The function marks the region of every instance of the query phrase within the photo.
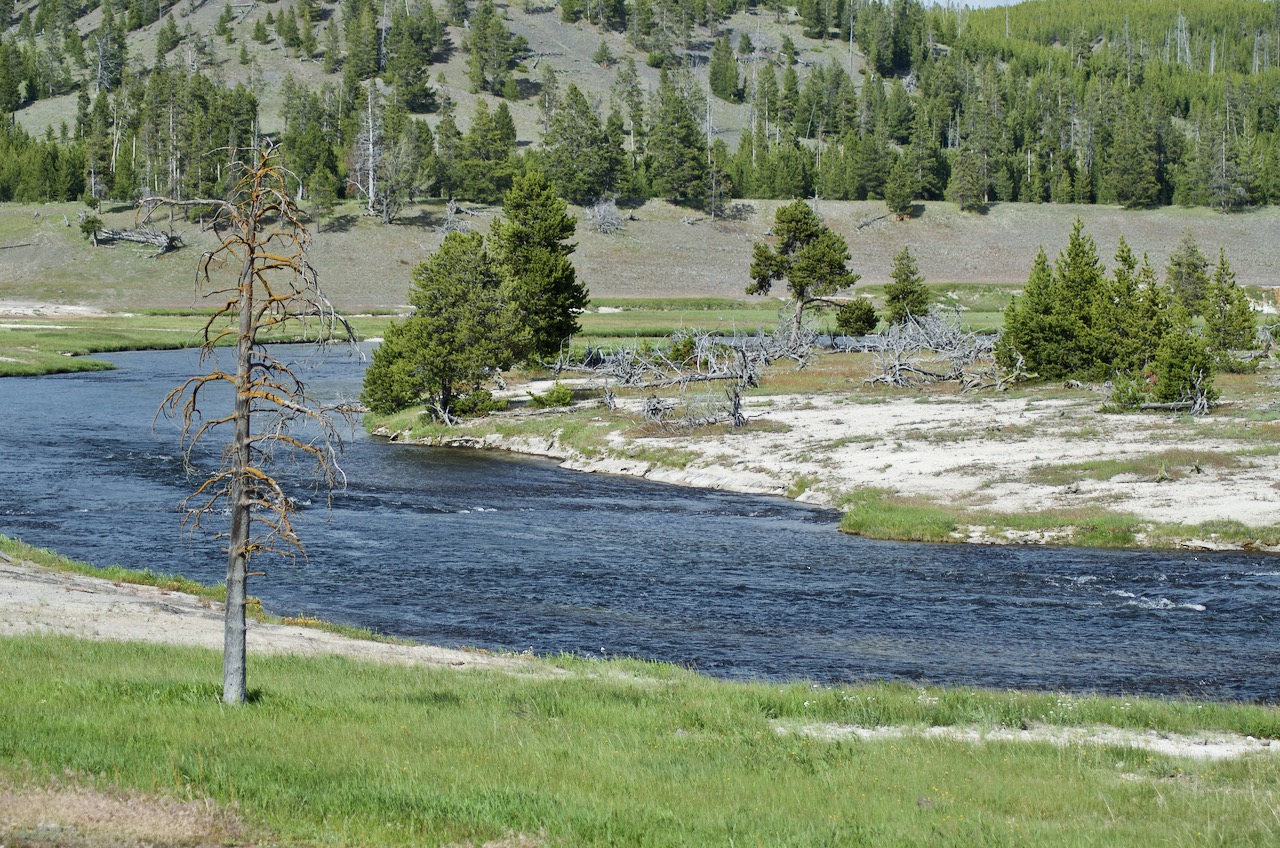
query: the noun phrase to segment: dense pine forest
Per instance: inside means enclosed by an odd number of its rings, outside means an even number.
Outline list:
[[[359,198],[369,212],[390,223],[409,203],[430,197],[495,202],[521,173],[540,170],[570,203],[657,198],[716,213],[732,209],[734,198],[883,199],[891,211],[906,215],[914,200],[949,199],[968,209],[1001,202],[1208,206],[1227,212],[1280,202],[1280,3],[1261,0],[1034,0],[1004,9],[978,10],[906,0],[803,0],[797,8],[772,0],[561,0],[558,7],[487,0],[360,0],[168,5],[152,0],[0,0],[0,109],[8,119],[0,130],[0,201],[129,201],[150,193],[182,198],[223,196],[234,159],[265,133],[281,145],[300,194],[321,217],[340,199]],[[38,131],[25,119],[44,103],[61,104],[65,118]],[[278,92],[279,114],[262,114],[266,89]]]

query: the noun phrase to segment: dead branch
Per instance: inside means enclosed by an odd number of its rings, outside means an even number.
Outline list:
[[[619,212],[615,200],[601,200],[588,210],[589,228],[603,235],[609,235],[619,231],[626,225]]]

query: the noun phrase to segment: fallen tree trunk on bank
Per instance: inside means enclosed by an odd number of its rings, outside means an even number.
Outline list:
[[[159,256],[182,247],[184,243],[181,236],[175,233],[168,233],[147,228],[141,229],[124,229],[120,230],[103,228],[97,231],[96,240],[126,241],[151,245],[157,248],[155,256]]]

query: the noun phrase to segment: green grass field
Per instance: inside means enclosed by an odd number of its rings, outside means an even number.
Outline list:
[[[395,846],[454,844],[517,833],[540,834],[541,844],[578,846],[823,845],[1085,846],[1273,845],[1279,836],[1280,758],[1267,754],[1217,763],[1174,758],[1125,747],[1012,742],[973,743],[911,737],[873,741],[828,741],[796,730],[811,724],[936,726],[1103,725],[1174,732],[1218,728],[1270,738],[1280,737],[1280,716],[1273,708],[886,685],[829,688],[721,682],[670,667],[627,661],[545,660],[525,674],[377,666],[338,658],[271,657],[251,660],[252,703],[236,709],[218,704],[219,656],[209,651],[40,637],[0,638],[0,772],[19,783],[61,774],[89,784],[236,804],[264,844]]]

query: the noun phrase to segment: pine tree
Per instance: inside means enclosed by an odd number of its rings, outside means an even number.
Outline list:
[[[893,165],[883,191],[885,203],[891,214],[903,219],[910,216],[919,188],[916,179],[910,149],[901,155],[895,157]]]
[[[325,74],[332,74],[338,69],[341,58],[341,51],[338,27],[334,21],[330,20],[325,26],[322,68]]]
[[[514,359],[510,344],[514,322],[513,306],[503,293],[503,277],[487,249],[482,234],[454,232],[447,234],[438,251],[413,270],[409,300],[415,311],[402,322],[392,322],[385,331],[383,343],[376,349],[364,379],[362,399],[374,412],[385,414],[426,401],[440,419],[451,421],[459,398],[480,388],[495,370],[507,369]]]
[[[687,98],[678,88],[670,72],[664,69],[660,74],[652,125],[646,140],[647,166],[654,194],[673,203],[700,203],[705,193],[707,158],[705,142],[701,129]]]
[[[947,186],[947,197],[960,207],[961,211],[972,211],[981,209],[986,203],[985,185],[981,173],[981,163],[978,155],[968,148],[962,148],[957,154],[952,165],[951,176]]]
[[[1256,318],[1247,296],[1239,286],[1227,260],[1224,250],[1220,248],[1219,255],[1207,293],[1204,334],[1207,349],[1222,370],[1234,372],[1244,370],[1244,364],[1234,356],[1236,351],[1252,349],[1256,346]]]
[[[171,50],[179,44],[181,38],[172,15],[167,15],[157,33],[156,56],[157,62],[161,61]]]
[[[1212,358],[1203,339],[1192,326],[1191,317],[1179,303],[1175,302],[1170,310],[1169,328],[1162,338],[1156,350],[1153,363],[1154,385],[1152,395],[1157,402],[1168,403],[1193,400],[1200,393],[1209,403],[1216,400],[1220,394],[1213,386],[1214,367]]]
[[[715,96],[732,103],[740,102],[739,79],[736,59],[727,31],[713,43],[709,68],[709,83],[711,91]]]
[[[494,9],[493,0],[481,0],[470,20],[470,31],[468,41],[468,77],[473,93],[484,90],[503,96],[510,74],[509,68],[514,52],[514,38]]]
[[[557,196],[554,187],[539,173],[535,171],[523,177],[517,177],[503,199],[503,217],[494,223],[490,238],[491,250],[497,264],[506,276],[508,297],[515,307],[519,339],[517,358],[534,361],[556,355],[567,341],[580,330],[576,317],[588,304],[587,288],[577,279],[570,257],[577,246],[568,242],[576,230],[576,220],[568,214],[565,202]]]
[[[1170,258],[1166,273],[1166,283],[1171,289],[1175,298],[1191,316],[1203,314],[1206,307],[1209,282],[1208,271],[1208,259],[1201,251],[1191,230],[1187,229]]]
[[[546,175],[562,197],[577,205],[584,205],[609,193],[615,187],[618,177],[617,166],[622,150],[610,151],[611,143],[599,118],[576,85],[570,84],[559,107],[551,120],[550,131],[544,136],[543,144]]]
[[[1123,111],[1116,135],[1115,143],[1112,147],[1107,175],[1116,202],[1128,209],[1147,208],[1154,206],[1159,202],[1160,186],[1157,177],[1156,141],[1144,111],[1135,103]]]
[[[798,200],[777,209],[773,231],[777,243],[776,250],[763,242],[754,244],[750,275],[752,279],[745,292],[754,295],[768,295],[775,281],[786,280],[793,307],[791,337],[794,344],[802,330],[804,312],[808,307],[821,304],[831,305],[831,296],[856,284],[860,276],[846,268],[851,257],[846,240],[826,227],[805,201]]]
[[[923,317],[927,313],[931,294],[924,283],[924,278],[919,272],[917,264],[908,247],[904,248],[895,256],[891,274],[892,282],[886,285],[885,294],[887,317],[890,323],[905,323],[913,318]]]
[[[320,164],[310,175],[307,186],[310,194],[312,207],[317,223],[317,233],[321,230],[319,222],[328,217],[336,206],[338,199],[338,181],[332,170]]]

